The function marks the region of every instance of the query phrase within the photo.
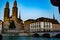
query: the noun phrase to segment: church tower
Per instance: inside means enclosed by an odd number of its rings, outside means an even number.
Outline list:
[[[21,15],[19,11],[19,17],[21,20]]]
[[[55,16],[53,12],[53,18],[55,21]]]
[[[17,20],[18,16],[18,11],[17,4],[16,0],[14,2],[14,4],[12,10],[12,18],[13,20]]]
[[[4,23],[3,28],[8,29],[9,27],[9,17],[10,11],[9,6],[9,2],[7,2],[5,7],[4,10]]]
[[[10,11],[9,6],[9,2],[7,2],[4,10],[4,22],[9,21],[9,17]]]

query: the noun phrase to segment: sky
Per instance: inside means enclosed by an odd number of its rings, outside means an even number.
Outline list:
[[[54,14],[56,21],[57,19],[59,23],[60,21],[60,15],[58,11],[58,7],[53,6],[50,2],[50,0],[16,0],[17,1],[18,13],[18,18],[19,16],[19,12],[21,16],[21,19],[24,21],[30,19],[36,19],[42,17],[49,18],[53,19],[53,14]],[[4,18],[4,9],[7,1],[9,2],[10,14],[11,17],[12,13],[12,8],[15,0],[4,0],[0,0],[0,20],[3,20]]]

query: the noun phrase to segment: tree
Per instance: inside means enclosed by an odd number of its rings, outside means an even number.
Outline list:
[[[60,0],[51,0],[51,4],[58,7],[59,11],[60,14]]]

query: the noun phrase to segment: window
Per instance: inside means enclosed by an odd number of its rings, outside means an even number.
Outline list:
[[[41,24],[39,24],[39,28],[41,28]]]
[[[45,26],[47,29],[49,25],[48,26],[48,22],[47,23],[46,21]]]
[[[52,23],[50,23],[50,28],[52,28]]]
[[[44,23],[44,29],[45,27],[45,21]]]
[[[44,28],[50,28],[50,25],[52,25],[48,22],[44,22]]]
[[[50,22],[49,24],[49,29],[50,27]]]

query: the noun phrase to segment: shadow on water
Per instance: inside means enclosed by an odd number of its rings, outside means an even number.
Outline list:
[[[60,38],[60,34],[58,34],[53,37],[55,38]]]
[[[50,38],[50,34],[43,34],[42,37],[46,38]]]
[[[23,36],[5,36],[4,35],[3,40],[60,40],[60,38],[45,38],[39,37],[35,37]]]
[[[31,36],[35,37],[40,37],[40,35],[36,33]]]
[[[0,33],[0,40],[2,40],[2,35]]]

